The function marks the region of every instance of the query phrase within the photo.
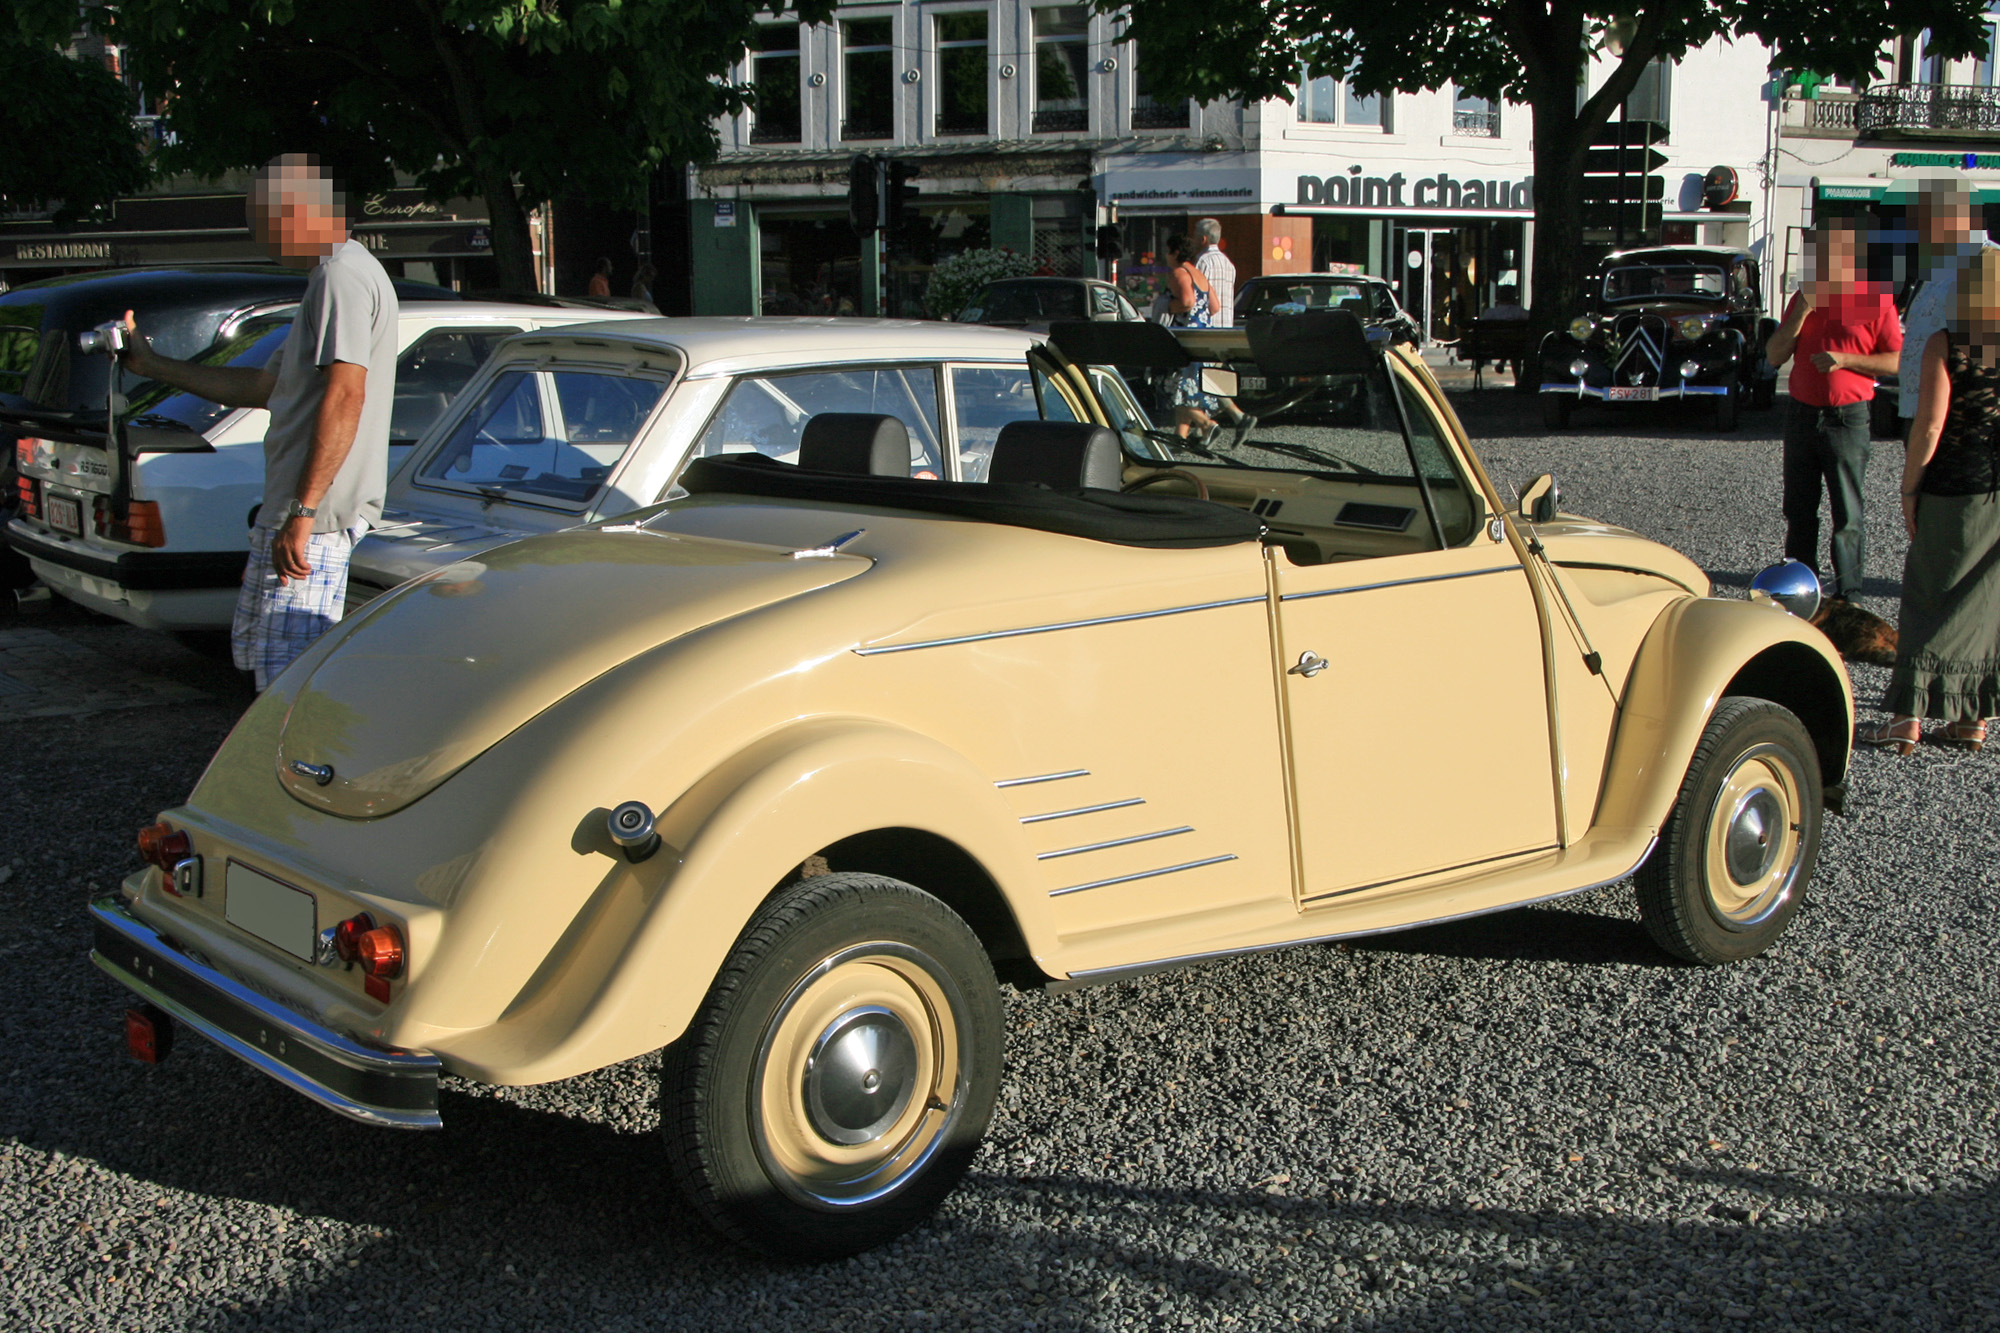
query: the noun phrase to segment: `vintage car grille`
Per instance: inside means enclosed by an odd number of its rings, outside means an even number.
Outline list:
[[[1613,329],[1618,353],[1613,369],[1614,380],[1627,385],[1658,385],[1661,381],[1670,328],[1664,317],[1652,314],[1629,314],[1618,319]]]

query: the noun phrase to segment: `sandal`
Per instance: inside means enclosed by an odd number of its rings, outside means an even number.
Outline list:
[[[1967,722],[1952,722],[1946,725],[1942,738],[1949,743],[1960,745],[1973,752],[1977,752],[1982,749],[1986,739],[1986,723],[1983,719]]]
[[[1856,733],[1856,743],[1860,745],[1882,747],[1893,747],[1900,757],[1911,754],[1921,739],[1921,720],[1914,717],[1899,717],[1879,725],[1858,727]]]

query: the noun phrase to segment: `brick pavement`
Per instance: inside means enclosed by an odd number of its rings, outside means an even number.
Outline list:
[[[208,699],[204,691],[125,666],[48,630],[34,627],[0,628],[0,718],[73,716],[126,708]]]

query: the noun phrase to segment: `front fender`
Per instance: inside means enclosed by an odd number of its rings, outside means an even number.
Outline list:
[[[1699,739],[1720,700],[1728,694],[1747,694],[1776,701],[1801,718],[1818,747],[1823,783],[1830,788],[1844,780],[1853,727],[1852,689],[1845,669],[1829,641],[1812,625],[1773,606],[1736,600],[1690,597],[1666,608],[1647,633],[1626,684],[1595,823],[1599,826],[1661,828],[1669,816]]]
[[[1055,934],[1043,894],[1006,892],[1008,883],[1031,883],[1033,856],[1001,794],[961,756],[929,738],[877,720],[833,718],[802,723],[765,738],[711,770],[656,818],[663,846],[653,858],[608,877],[499,1024],[448,1043],[443,1052],[453,1069],[496,1084],[536,1083],[573,1075],[650,1052],[679,1038],[750,918],[775,887],[819,848],[880,827],[883,811],[894,810],[896,825],[936,835],[959,846],[999,884],[1021,934],[1038,957],[1051,947]]]

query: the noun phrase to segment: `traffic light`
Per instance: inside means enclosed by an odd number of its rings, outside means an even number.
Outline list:
[[[922,174],[920,168],[912,163],[900,160],[890,160],[887,165],[884,201],[884,231],[891,237],[900,236],[914,212],[914,204],[920,189],[912,182]]]
[[[873,234],[880,225],[880,192],[878,163],[872,156],[856,155],[851,159],[849,173],[849,220],[856,234],[864,237]]]
[[[1122,257],[1123,250],[1121,230],[1117,225],[1108,223],[1097,226],[1095,234],[1095,251],[1098,259],[1113,263]]]

